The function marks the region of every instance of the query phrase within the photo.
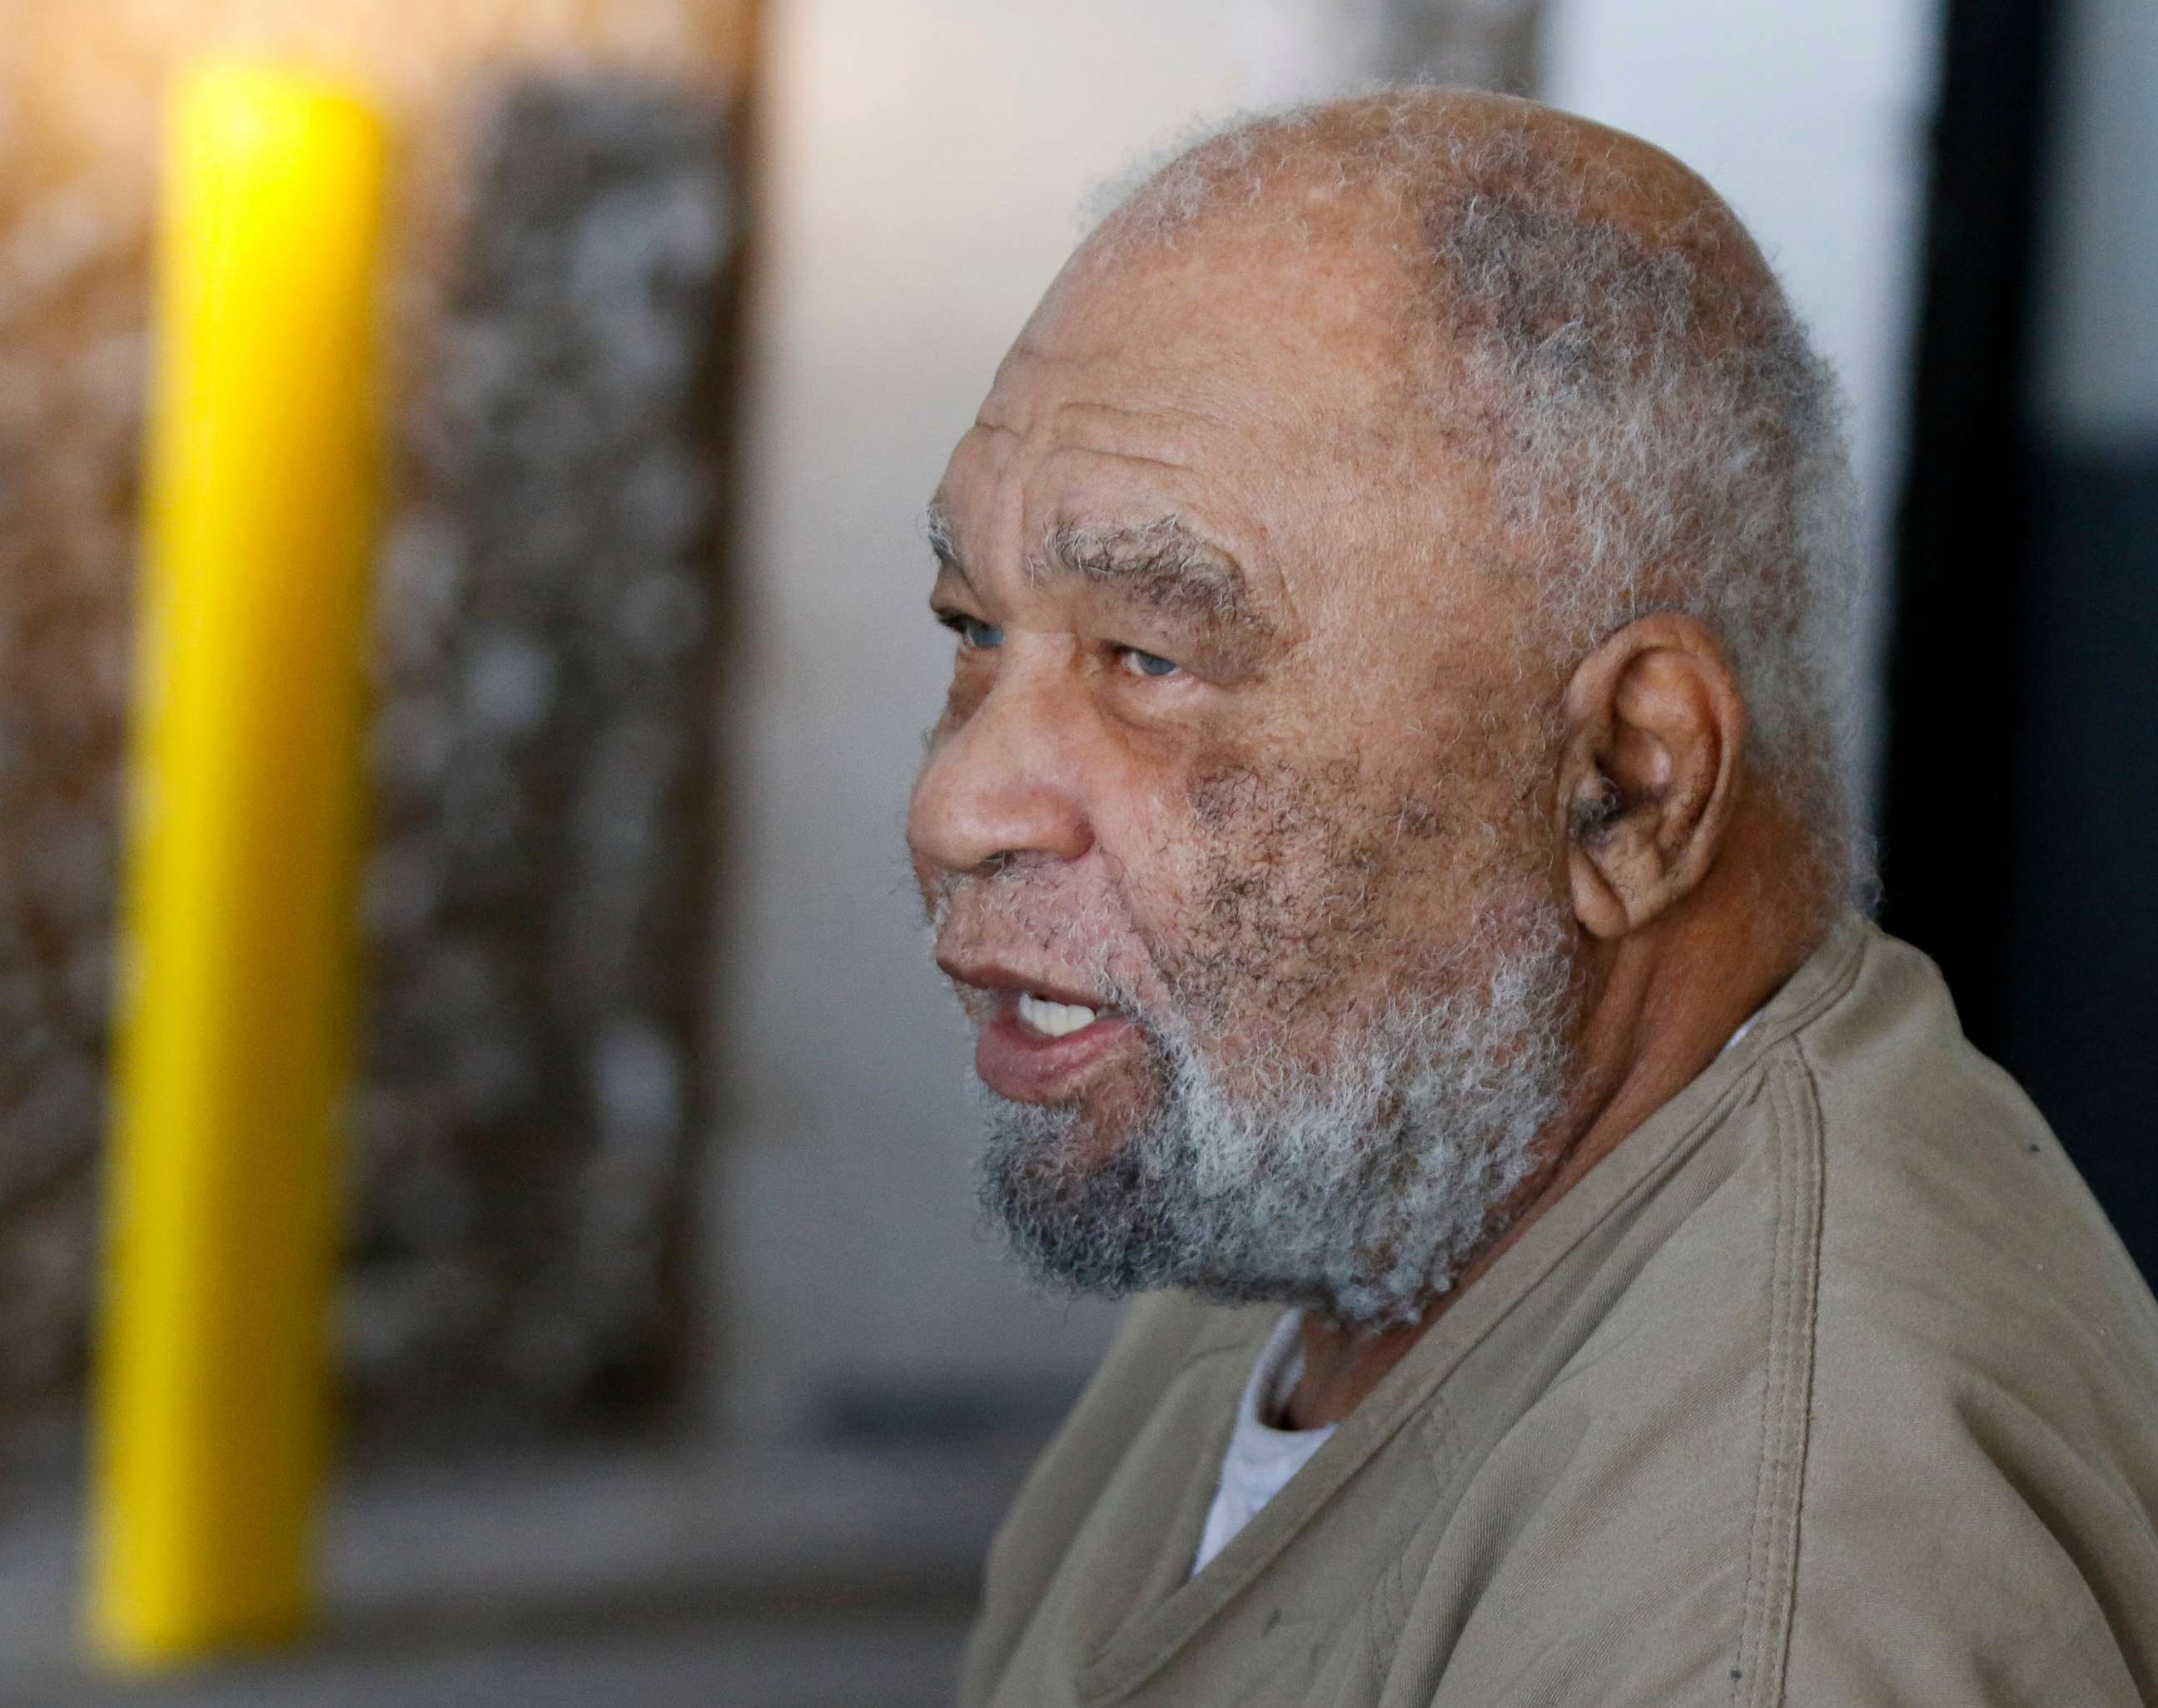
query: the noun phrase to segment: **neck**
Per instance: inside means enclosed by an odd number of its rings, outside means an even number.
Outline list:
[[[1739,832],[1739,845],[1694,895],[1640,931],[1599,948],[1588,971],[1593,993],[1580,1038],[1577,1091],[1565,1114],[1537,1140],[1540,1164],[1494,1215],[1497,1232],[1472,1257],[1448,1293],[1430,1298],[1416,1323],[1381,1331],[1361,1330],[1309,1316],[1303,1327],[1305,1370],[1286,1409],[1290,1427],[1303,1428],[1335,1423],[1346,1417],[1416,1343],[1546,1211],[1714,1060],[1735,1032],[1789,978],[1825,934],[1833,916],[1818,900],[1767,880],[1767,866],[1745,858],[1748,833]]]

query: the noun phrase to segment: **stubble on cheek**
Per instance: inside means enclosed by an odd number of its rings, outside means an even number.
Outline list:
[[[1384,963],[1411,927],[1397,909],[1402,876],[1443,859],[1456,825],[1437,800],[1376,786],[1355,759],[1340,756],[1312,766],[1216,751],[1194,763],[1183,792],[1193,830],[1185,887],[1193,901],[1165,975],[1193,1018],[1218,1029],[1258,1022],[1277,1038],[1302,1021],[1315,1024],[1328,1004],[1359,982],[1359,971]]]

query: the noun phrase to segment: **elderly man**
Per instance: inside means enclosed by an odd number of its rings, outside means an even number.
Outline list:
[[[1247,123],[1172,162],[1118,207],[1066,266],[1002,367],[932,505],[933,611],[958,637],[951,689],[912,800],[909,839],[944,968],[975,1024],[992,1127],[983,1197],[1043,1277],[1144,1300],[1021,1496],[994,1551],[965,1690],[975,1705],[2131,1703],[2158,1693],[2158,1308],[2028,1102],[1965,1043],[1932,965],[1850,911],[1864,874],[1841,763],[1852,527],[1832,385],[1747,235],[1699,178],[1642,142],[1520,101],[1418,90]]]

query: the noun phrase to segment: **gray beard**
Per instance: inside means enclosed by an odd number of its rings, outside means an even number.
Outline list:
[[[1233,1095],[1200,1042],[1182,1028],[1133,1017],[1152,1060],[1156,1094],[1146,1117],[1100,1164],[1076,1166],[1089,1148],[1083,1111],[1073,1106],[1018,1104],[989,1094],[990,1130],[979,1200],[1037,1280],[1076,1292],[1114,1295],[1176,1286],[1222,1303],[1272,1302],[1301,1306],[1343,1324],[1371,1329],[1413,1321],[1498,1229],[1498,1208],[1531,1172],[1534,1142],[1564,1107],[1573,1065],[1569,998],[1574,968],[1567,924],[1554,909],[1486,916],[1478,937],[1420,971],[1419,986],[1343,1038],[1322,1066],[1290,1061],[1278,1050],[1240,1060],[1238,1075],[1262,1090]]]

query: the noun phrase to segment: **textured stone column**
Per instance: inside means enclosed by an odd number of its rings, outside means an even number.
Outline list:
[[[80,1383],[91,1277],[141,418],[151,176],[160,87],[178,59],[214,45],[318,61],[369,81],[400,125],[397,260],[386,305],[396,373],[395,498],[377,618],[376,835],[364,920],[373,960],[342,1333],[362,1437],[554,1427],[665,1396],[688,1326],[682,1243],[697,1116],[712,770],[706,699],[720,637],[714,482],[741,201],[732,158],[750,54],[751,0],[13,0],[0,71],[0,1447],[67,1423]]]

